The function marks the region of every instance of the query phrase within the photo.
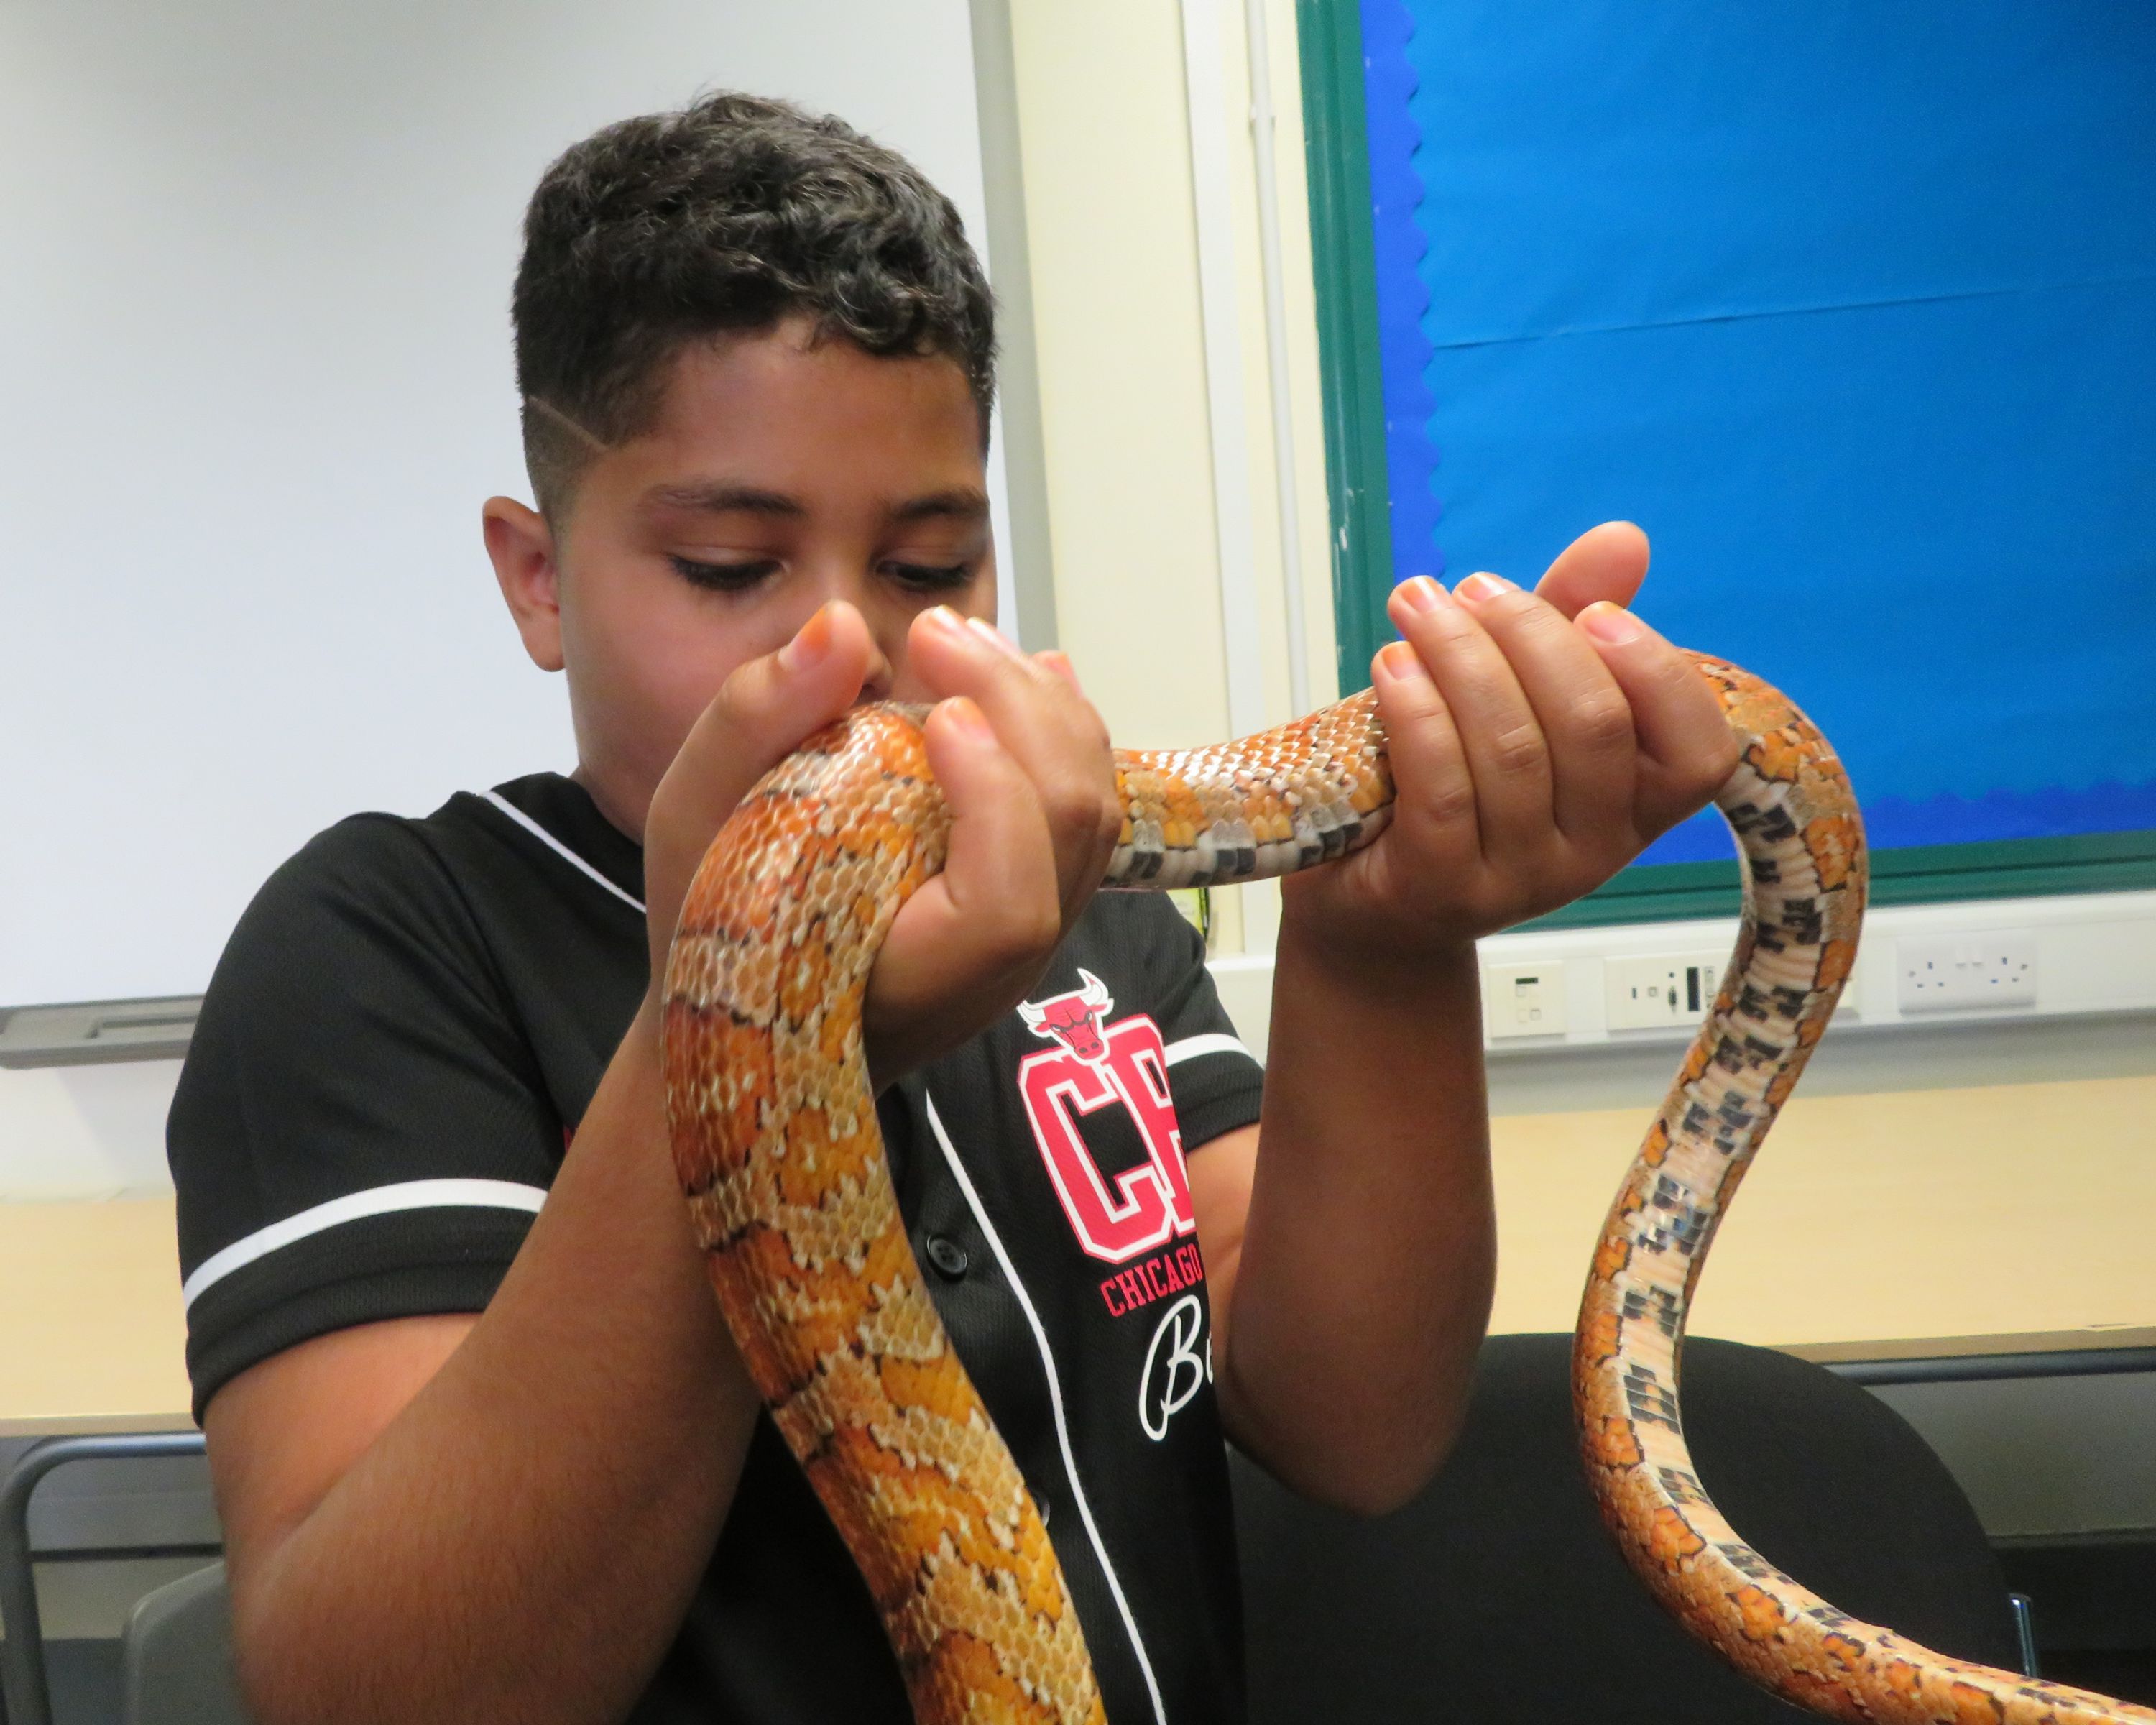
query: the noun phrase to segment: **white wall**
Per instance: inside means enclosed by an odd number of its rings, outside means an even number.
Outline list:
[[[230,925],[261,878],[316,830],[358,808],[424,813],[453,790],[572,762],[560,690],[524,660],[481,554],[477,508],[490,492],[523,493],[506,311],[524,201],[549,159],[597,126],[725,85],[789,96],[844,115],[911,155],[953,198],[976,235],[985,225],[965,0],[793,0],[783,7],[744,0],[472,0],[446,7],[242,0],[18,0],[0,11],[0,367],[8,410],[0,419],[0,1004],[199,993]]]
[[[172,1189],[164,1154],[163,1123],[181,1067],[177,1060],[0,1071],[0,1202],[144,1197]]]

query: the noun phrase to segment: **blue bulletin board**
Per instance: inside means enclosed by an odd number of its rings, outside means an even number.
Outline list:
[[[1396,576],[1493,569],[1528,583],[1578,530],[1612,516],[1639,521],[1656,549],[1640,611],[1669,636],[1742,662],[1791,692],[1835,742],[1863,800],[1882,901],[2156,885],[2156,11],[2100,0],[1917,0],[1891,8],[1831,0],[1794,8],[1558,0],[1527,8],[1476,0],[1301,0],[1343,687],[1362,686]],[[1567,921],[1686,915],[1722,907],[1735,879],[1727,833],[1711,811],[1670,834]]]

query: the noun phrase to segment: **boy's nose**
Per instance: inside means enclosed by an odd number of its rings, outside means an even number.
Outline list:
[[[875,647],[858,701],[865,702],[890,699],[895,680],[895,672],[891,660],[879,641]]]

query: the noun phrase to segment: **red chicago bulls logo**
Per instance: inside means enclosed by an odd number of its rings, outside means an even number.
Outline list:
[[[1039,1004],[1022,1003],[1018,1009],[1029,1030],[1059,1046],[1024,1058],[1019,1069],[1018,1086],[1048,1173],[1083,1249],[1101,1260],[1119,1264],[1196,1228],[1161,1034],[1148,1015],[1137,1015],[1109,1025],[1103,1021],[1114,1004],[1101,979],[1081,969],[1082,988]],[[1080,1118],[1118,1103],[1127,1112],[1148,1153],[1147,1161],[1108,1180],[1077,1129]]]
[[[1017,1008],[1028,1029],[1038,1036],[1058,1041],[1081,1060],[1097,1065],[1106,1058],[1107,1050],[1101,1034],[1101,1019],[1114,1004],[1104,984],[1093,973],[1081,968],[1079,973],[1085,983],[1081,990],[1053,998],[1040,1005],[1022,1001]]]

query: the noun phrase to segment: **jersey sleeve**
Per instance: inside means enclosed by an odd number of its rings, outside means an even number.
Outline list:
[[[189,1365],[197,1419],[218,1389],[245,1368],[313,1336],[377,1319],[483,1309],[520,1245],[560,1160],[564,1133],[468,906],[448,870],[409,823],[365,815],[331,828],[272,876],[239,922],[213,974],[168,1117],[167,1149],[176,1188]]]
[[[1186,1149],[1193,1152],[1212,1139],[1259,1120],[1264,1071],[1255,1054],[1240,1040],[1219,997],[1204,959],[1204,938],[1163,894],[1129,894],[1144,932],[1149,1007],[1162,1035],[1174,1106]]]

